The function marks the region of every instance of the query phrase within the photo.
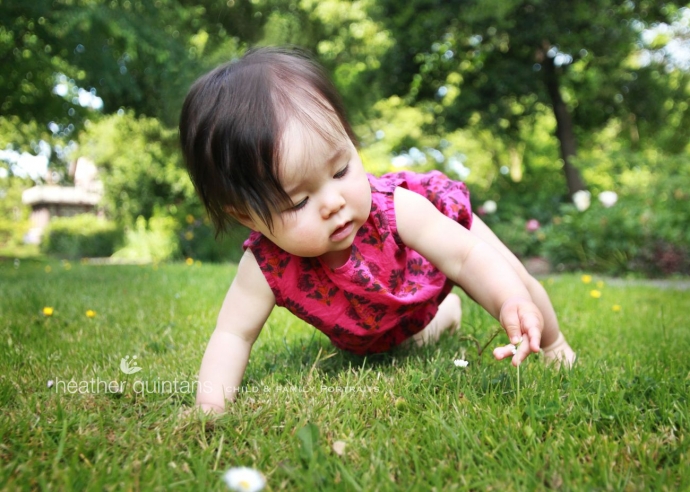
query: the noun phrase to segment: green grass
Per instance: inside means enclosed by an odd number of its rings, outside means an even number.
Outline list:
[[[255,346],[245,378],[245,390],[225,416],[180,418],[179,411],[194,402],[188,383],[193,381],[226,289],[235,271],[232,265],[103,266],[22,261],[17,267],[11,260],[0,262],[0,487],[12,490],[224,490],[220,474],[230,466],[253,466],[266,474],[269,490],[690,490],[689,399],[690,387],[690,332],[687,319],[689,292],[632,285],[603,285],[599,300],[589,296],[598,279],[588,286],[573,275],[545,279],[563,327],[581,358],[573,372],[554,372],[535,356],[522,366],[520,396],[517,400],[517,374],[507,361],[493,361],[489,349],[507,339],[499,335],[480,359],[474,344],[448,335],[433,347],[398,351],[365,359],[336,351],[323,336],[277,308]],[[463,332],[485,343],[498,324],[465,298]],[[106,391],[105,383],[84,393],[69,391],[68,383],[92,380],[124,382],[124,392]],[[136,355],[141,372],[127,376],[119,370],[120,358]],[[471,362],[466,369],[455,368],[452,361],[462,356]],[[342,457],[331,449],[335,441],[346,442]],[[177,392],[160,385],[177,380]],[[43,307],[54,307],[53,316],[43,316]],[[84,314],[89,309],[97,312],[92,320]]]

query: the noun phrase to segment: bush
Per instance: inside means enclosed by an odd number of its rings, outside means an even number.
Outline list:
[[[24,235],[28,232],[30,226],[28,221],[15,221],[4,218],[0,218],[0,247],[13,247],[22,244]]]
[[[622,197],[616,205],[606,209],[594,199],[589,210],[578,212],[573,205],[562,205],[561,216],[554,217],[552,223],[544,229],[543,252],[559,270],[591,270],[615,275],[636,272],[649,276],[657,276],[677,273],[690,275],[690,232],[684,224],[690,223],[690,199],[682,192],[671,195],[671,200],[657,189],[648,197],[637,195]]]
[[[518,216],[509,221],[501,222],[497,222],[491,226],[492,230],[511,251],[519,258],[527,258],[542,255],[542,243],[545,238],[545,236],[541,229],[530,231],[527,227],[528,221]]]
[[[647,234],[639,220],[639,214],[630,209],[623,201],[608,210],[595,201],[587,211],[579,212],[572,204],[562,205],[561,210],[562,215],[554,217],[552,223],[544,229],[545,239],[543,244],[545,256],[560,270],[587,270],[618,274],[625,273],[629,268],[631,260],[636,256],[643,245]]]
[[[140,215],[136,221],[135,227],[126,231],[124,247],[113,254],[113,258],[118,258],[151,261],[163,261],[171,259],[179,255],[179,246],[176,231],[176,222],[173,217],[162,216],[154,216],[147,221]]]
[[[521,183],[509,183],[505,178],[498,178],[490,190],[472,195],[475,213],[481,213],[480,207],[487,198],[497,202],[497,212],[480,217],[518,257],[546,256],[557,270],[587,270],[616,275],[636,273],[648,276],[660,276],[672,274],[690,274],[690,191],[690,168],[687,154],[673,156],[654,150],[632,151],[626,148],[603,151],[597,147],[577,161],[592,192],[590,208],[580,213],[569,201],[563,192],[553,186],[554,178],[544,175],[526,176]],[[597,200],[601,191],[612,190],[618,194],[618,203],[607,209]],[[537,220],[542,226],[531,233],[526,227],[529,220]],[[541,177],[547,186],[542,186],[533,177]]]
[[[51,221],[45,233],[41,248],[43,252],[63,258],[76,259],[84,257],[109,257],[122,241],[123,233],[113,222],[102,219],[90,214],[83,214],[78,216],[56,218]]]
[[[216,262],[227,261],[238,262],[243,254],[242,244],[249,235],[250,230],[238,224],[231,226],[225,235],[216,239],[213,229],[208,220],[201,220],[190,214],[186,217],[185,226],[180,232],[180,247],[184,256],[205,261]]]

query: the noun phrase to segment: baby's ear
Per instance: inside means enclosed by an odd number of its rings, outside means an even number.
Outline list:
[[[241,224],[246,227],[253,231],[257,231],[255,223],[251,216],[245,213],[240,212],[230,206],[225,206],[224,211],[230,215]]]

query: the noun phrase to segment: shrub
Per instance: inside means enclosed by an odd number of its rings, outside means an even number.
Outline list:
[[[594,199],[589,210],[578,212],[573,205],[562,205],[560,216],[554,217],[551,224],[544,229],[543,252],[559,270],[592,270],[615,275],[636,272],[651,276],[667,275],[673,273],[690,274],[690,232],[682,224],[690,224],[690,200],[682,193],[675,193],[669,201],[657,188],[647,197],[636,195],[622,197],[616,205],[606,209]]]
[[[217,262],[224,261],[238,262],[243,254],[242,243],[249,236],[250,230],[238,224],[229,228],[226,234],[216,239],[213,229],[208,220],[203,220],[196,218],[192,215],[187,215],[185,226],[180,232],[179,237],[181,250],[184,256],[205,261]]]
[[[544,252],[554,266],[561,270],[574,270],[578,269],[605,272],[613,274],[621,274],[629,270],[630,262],[636,255],[645,242],[646,232],[638,214],[622,202],[608,210],[595,201],[588,210],[580,212],[571,204],[561,206],[561,216],[554,217],[552,223],[545,228]]]
[[[29,222],[25,220],[21,221],[15,221],[0,217],[0,247],[13,247],[22,244],[23,236],[29,231]]]
[[[112,257],[119,258],[152,261],[163,261],[171,259],[179,255],[179,248],[176,230],[176,222],[174,218],[165,216],[153,216],[148,221],[139,215],[134,226],[126,231],[124,247],[114,253]]]
[[[123,232],[112,222],[87,213],[71,217],[61,217],[51,220],[44,234],[44,239],[41,246],[43,252],[63,258],[77,259],[84,257],[108,257],[113,253],[118,244],[122,242]]]
[[[541,229],[533,231],[527,229],[528,220],[518,216],[515,216],[510,221],[498,222],[491,226],[492,230],[511,251],[519,258],[527,258],[541,255],[542,251],[542,243],[545,238],[545,236]]]

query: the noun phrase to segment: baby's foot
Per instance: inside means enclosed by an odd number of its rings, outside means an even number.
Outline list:
[[[460,298],[454,293],[449,293],[439,306],[437,313],[429,324],[421,331],[416,334],[411,338],[417,346],[422,346],[427,344],[434,343],[438,341],[442,333],[448,330],[452,333],[454,330],[459,329],[462,315],[461,302]]]
[[[557,340],[548,346],[541,348],[545,359],[547,363],[553,363],[556,368],[565,367],[563,368],[570,369],[573,365],[577,357],[575,353],[565,339],[564,335],[560,331]]]

